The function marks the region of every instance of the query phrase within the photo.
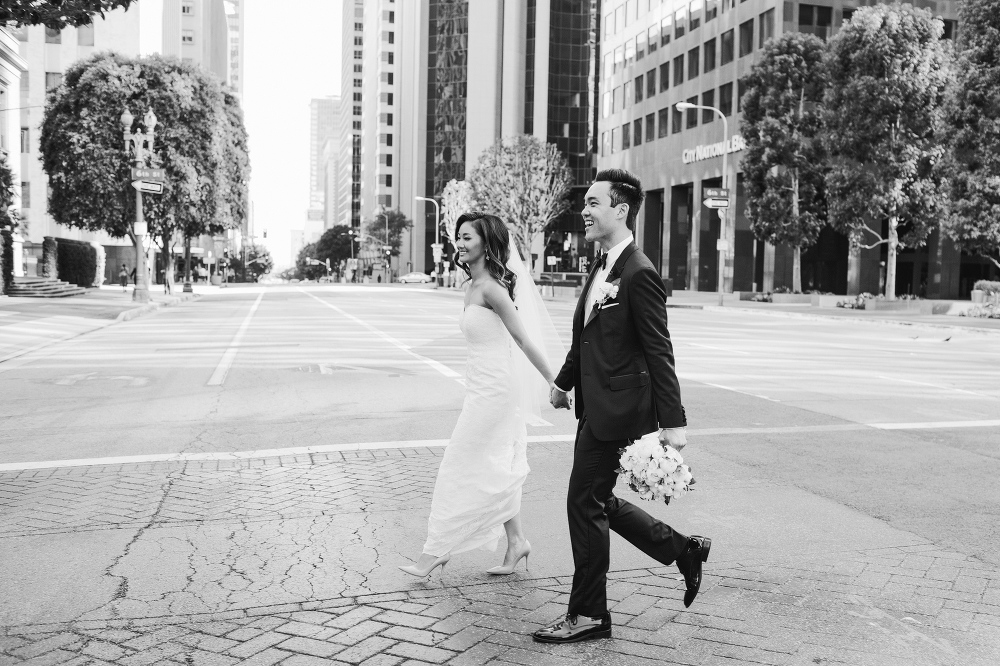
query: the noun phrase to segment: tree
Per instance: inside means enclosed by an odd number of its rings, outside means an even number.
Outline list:
[[[940,172],[946,176],[950,203],[943,225],[945,232],[967,251],[987,258],[1000,268],[1000,58],[1000,3],[996,0],[965,0],[959,7],[961,25],[955,71],[945,107],[944,130],[946,149]]]
[[[451,179],[443,189],[441,203],[443,222],[449,240],[454,248],[457,219],[464,213],[475,211],[478,205],[475,196],[475,192],[470,182]]]
[[[309,263],[309,260],[317,260],[317,243],[308,243],[299,252],[296,259],[295,271],[295,275],[301,279],[306,279],[317,280],[321,277],[327,275],[327,269],[323,266]]]
[[[144,197],[143,207],[150,234],[167,251],[176,232],[188,239],[204,233],[219,233],[241,222],[232,214],[241,204],[233,200],[238,188],[230,186],[233,156],[234,133],[242,131],[242,121],[235,130],[219,82],[193,64],[157,55],[133,59],[108,51],[81,60],[67,68],[63,84],[49,93],[40,138],[43,166],[50,179],[49,213],[61,224],[93,231],[104,231],[116,238],[130,237],[136,243],[132,228],[135,215],[135,198],[131,183],[131,161],[124,155],[119,115],[128,107],[139,117],[151,108],[157,116],[154,150],[149,165],[164,168],[167,176],[163,194]],[[167,264],[168,278],[172,280],[172,263]]]
[[[15,190],[12,170],[9,166],[6,153],[0,152],[0,229],[13,229],[15,222],[11,215],[10,208],[14,203]]]
[[[941,207],[941,185],[933,169],[943,150],[935,133],[950,71],[948,53],[940,39],[944,25],[929,12],[908,5],[893,4],[858,8],[852,19],[830,42],[827,63],[829,84],[824,100],[825,137],[832,165],[826,179],[830,222],[849,236],[854,246],[871,247],[887,244],[885,297],[895,298],[896,257],[899,247],[922,245],[936,220]],[[873,244],[864,245],[865,235],[878,239]],[[882,221],[887,221],[887,235],[881,233]]]
[[[262,245],[252,244],[246,251],[245,279],[250,282],[257,282],[264,275],[270,272],[274,264],[273,259],[268,248]]]
[[[403,233],[409,230],[413,225],[412,221],[408,218],[398,208],[380,213],[366,222],[365,233],[379,241],[381,245],[389,245],[392,256],[398,256],[402,242]],[[387,217],[388,219],[388,242],[386,242],[386,233]]]
[[[357,240],[347,225],[335,225],[324,232],[316,244],[315,257],[321,261],[329,260],[332,267],[339,267],[341,261],[357,255]]]
[[[43,24],[50,28],[61,29],[69,25],[78,26],[91,24],[94,14],[104,17],[106,12],[120,8],[127,9],[136,0],[63,0],[59,1],[19,0],[5,0],[0,6],[0,25],[10,22],[16,25],[38,25]]]
[[[815,36],[798,33],[787,33],[765,45],[760,58],[745,78],[741,132],[747,147],[741,163],[747,190],[747,215],[756,237],[774,244],[787,243],[793,247],[793,290],[801,293],[801,250],[815,244],[826,221],[824,189],[825,156],[821,139],[822,121],[819,104],[823,97],[825,82],[823,69],[824,43]]]
[[[532,243],[555,219],[569,208],[568,196],[572,182],[572,175],[565,157],[556,146],[529,135],[518,135],[501,139],[481,154],[469,178],[483,211],[496,215],[508,224],[523,259],[529,260]]]

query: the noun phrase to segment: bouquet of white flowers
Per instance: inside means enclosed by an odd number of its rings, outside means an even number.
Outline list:
[[[660,443],[657,433],[650,433],[635,441],[625,448],[620,450],[620,465],[618,473],[623,475],[629,487],[640,495],[641,499],[654,501],[662,499],[668,504],[672,498],[679,498],[688,491],[695,482],[688,465],[684,464],[680,453],[672,447]]]

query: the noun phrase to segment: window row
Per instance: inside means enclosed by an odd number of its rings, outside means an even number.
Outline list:
[[[708,124],[719,118],[712,109],[689,109],[682,112],[673,104],[643,117],[601,133],[601,156],[607,155],[674,134],[696,127],[699,123]],[[717,108],[726,117],[733,115],[734,83],[726,83],[718,88],[702,92],[700,100],[700,106]],[[743,83],[737,83],[736,88],[736,112],[742,111]],[[684,101],[692,104],[699,105],[699,96],[693,96]]]
[[[717,17],[720,9],[724,12],[735,5],[734,0],[690,0],[672,12],[666,10],[667,14],[659,20],[658,26],[661,30],[666,29],[667,34],[672,33],[676,39]],[[620,32],[638,19],[638,0],[627,0],[614,10],[605,15],[603,23],[604,37],[608,38]],[[642,0],[648,3],[648,10],[654,10],[661,0]]]
[[[83,25],[76,28],[77,34],[77,45],[82,46],[95,46],[94,25]],[[45,42],[53,44],[62,44],[62,30],[45,27]],[[11,32],[19,41],[28,42],[28,30],[26,26],[21,26],[16,28],[11,28]]]
[[[655,26],[632,41],[617,47],[613,52],[605,54],[603,62],[603,76],[609,79],[613,74],[630,66],[642,59],[646,53],[654,53],[657,49],[657,32],[660,28]],[[710,71],[716,67],[717,46],[719,42],[721,64],[725,65],[734,59],[735,30],[731,29],[720,36],[706,41],[704,45],[705,59],[704,71]],[[754,46],[754,19],[752,18],[739,25],[739,58],[752,53]],[[775,10],[772,8],[759,15],[758,48],[762,48],[766,41],[774,36],[775,26]],[[689,51],[689,61],[692,53],[695,58],[694,64],[688,64],[691,72],[688,77],[697,76],[698,68],[697,56],[699,46]],[[669,34],[660,32],[659,45],[664,46],[670,42]],[[683,55],[678,57],[683,61]]]

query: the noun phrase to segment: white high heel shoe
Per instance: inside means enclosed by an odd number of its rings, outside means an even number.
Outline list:
[[[419,569],[415,563],[411,565],[399,566],[399,570],[416,577],[426,577],[432,573],[434,569],[440,566],[442,575],[444,567],[450,559],[450,554],[445,555],[437,558],[425,569]]]
[[[508,575],[512,573],[519,562],[523,558],[525,561],[525,569],[527,572],[528,566],[528,562],[527,558],[531,551],[530,543],[526,539],[523,549],[517,553],[510,565],[501,565],[487,570],[487,573],[493,575]]]

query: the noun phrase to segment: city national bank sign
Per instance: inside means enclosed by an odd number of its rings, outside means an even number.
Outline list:
[[[737,152],[744,150],[746,145],[741,135],[738,134],[725,141],[713,144],[699,145],[692,149],[682,151],[682,160],[686,164],[721,156],[725,154]]]

